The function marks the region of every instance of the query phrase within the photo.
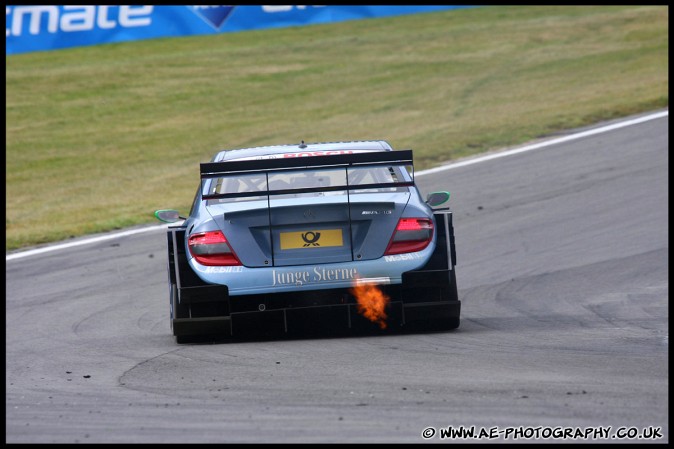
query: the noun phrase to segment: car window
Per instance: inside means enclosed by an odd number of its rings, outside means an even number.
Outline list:
[[[267,189],[267,177],[265,173],[255,173],[257,174],[229,176],[215,178],[204,184],[208,187],[208,191],[203,193],[214,194],[232,194],[239,193],[260,192],[261,196],[250,196],[238,198],[232,198],[209,200],[209,204],[214,204],[231,202],[236,201],[250,201],[259,200],[266,197]]]
[[[349,186],[353,186],[384,183],[401,182],[408,180],[410,178],[403,175],[401,167],[397,166],[382,166],[380,167],[352,167],[348,168],[348,180]],[[363,193],[392,192],[400,191],[404,192],[408,191],[407,187],[381,187],[377,188],[353,190],[354,194]]]
[[[277,172],[269,173],[269,190],[278,190],[308,188],[316,188],[338,186],[346,186],[346,171],[341,167],[340,169],[316,169],[296,171]]]
[[[351,187],[362,185],[407,181],[410,176],[404,176],[401,167],[395,166],[391,167],[381,166],[379,167],[359,167],[295,170],[261,173],[213,178],[208,189],[208,194],[223,194],[261,192],[260,196],[237,197],[212,200],[214,204],[238,201],[250,201],[259,200],[266,196],[267,190],[272,191],[290,190],[308,188],[338,187],[346,187],[341,190],[288,193],[273,196],[279,199],[288,198],[345,195],[347,186]],[[377,188],[351,190],[350,195],[367,193],[390,192],[408,192],[408,187],[379,187]]]

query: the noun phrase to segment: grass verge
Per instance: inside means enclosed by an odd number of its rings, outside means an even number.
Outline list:
[[[172,39],[163,39],[8,56],[6,60],[6,250],[154,221],[153,210],[168,207],[188,211],[199,180],[199,166],[220,149],[282,143],[383,139],[399,149],[414,149],[416,170],[498,147],[517,144],[558,131],[668,106],[668,6],[493,6],[479,8],[301,27]]]

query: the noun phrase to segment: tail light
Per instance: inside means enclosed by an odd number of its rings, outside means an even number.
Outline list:
[[[191,254],[200,264],[208,266],[227,266],[242,265],[238,258],[229,245],[224,235],[221,231],[211,231],[209,232],[197,233],[190,236],[188,240],[188,246]]]
[[[433,221],[427,218],[400,218],[393,236],[384,254],[389,255],[421,251],[429,245],[433,237]]]

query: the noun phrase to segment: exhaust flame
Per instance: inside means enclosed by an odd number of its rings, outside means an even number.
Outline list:
[[[388,303],[390,298],[379,289],[376,284],[366,283],[360,283],[357,278],[355,284],[349,291],[357,299],[357,311],[367,319],[379,325],[381,329],[385,329],[387,316],[385,312],[385,308]]]

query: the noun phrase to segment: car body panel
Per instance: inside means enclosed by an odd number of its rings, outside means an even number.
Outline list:
[[[239,257],[244,266],[251,267],[282,266],[295,264],[344,262],[376,259],[382,257],[400,217],[402,217],[411,196],[409,192],[397,193],[356,194],[350,202],[336,197],[325,197],[303,198],[302,204],[298,205],[296,199],[284,199],[270,200],[269,209],[266,200],[235,204],[215,204],[206,207],[212,222],[194,229],[193,232],[200,232],[214,226],[221,230],[231,241],[232,248]],[[310,246],[294,249],[281,247],[281,234],[339,229],[344,243],[338,246]],[[412,206],[407,213],[408,217],[413,210],[416,215],[426,216],[428,212]]]

